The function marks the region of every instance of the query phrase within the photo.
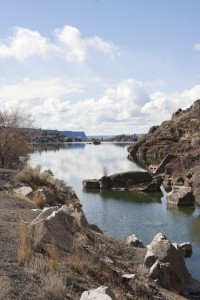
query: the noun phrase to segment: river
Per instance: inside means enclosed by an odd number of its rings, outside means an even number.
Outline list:
[[[127,159],[127,144],[120,144],[104,143],[98,145],[79,143],[74,143],[44,151],[36,152],[31,155],[30,162],[31,166],[41,165],[43,170],[50,168],[57,178],[64,180],[67,184],[73,187],[80,200],[83,205],[83,209],[89,222],[97,224],[104,232],[111,236],[121,239],[125,239],[130,235],[134,233],[141,239],[144,244],[149,244],[155,235],[160,232],[166,235],[171,242],[176,242],[180,243],[190,241],[193,247],[193,253],[192,257],[186,259],[187,266],[191,274],[196,278],[200,280],[200,207],[193,208],[189,207],[180,208],[176,207],[172,208],[167,208],[166,203],[166,192],[162,189],[162,193],[150,193],[146,194],[142,193],[111,191],[105,190],[100,192],[96,190],[92,190],[87,192],[82,189],[82,180],[87,179],[100,178],[103,174],[103,170],[106,166],[109,174],[126,171],[140,170],[142,168],[135,163]]]

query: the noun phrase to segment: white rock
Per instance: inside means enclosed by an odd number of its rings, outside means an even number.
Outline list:
[[[27,186],[23,186],[25,187],[21,187],[13,190],[13,192],[14,192],[19,195],[22,196],[26,196],[33,191],[31,187]]]
[[[105,286],[101,286],[101,287],[87,291],[83,292],[83,294],[81,296],[80,300],[116,300],[114,293],[112,292],[110,288]]]

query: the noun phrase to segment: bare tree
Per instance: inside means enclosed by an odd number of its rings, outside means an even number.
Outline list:
[[[14,162],[18,161],[19,157],[27,154],[28,150],[28,140],[30,137],[30,131],[33,125],[33,121],[31,115],[23,113],[19,110],[12,110],[10,111],[6,110],[2,110],[0,113],[0,167],[4,168],[7,167],[11,167]]]

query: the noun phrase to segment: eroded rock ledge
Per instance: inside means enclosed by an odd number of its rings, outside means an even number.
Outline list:
[[[163,181],[162,176],[158,175],[159,176],[154,176],[147,172],[139,171],[131,171],[129,172],[118,173],[108,176],[104,176],[99,179],[87,179],[82,182],[84,188],[89,189],[89,188],[106,189],[122,190],[137,191],[145,191],[143,192],[152,191],[160,191],[160,187]]]

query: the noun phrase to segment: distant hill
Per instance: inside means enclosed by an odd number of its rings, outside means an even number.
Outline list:
[[[85,132],[81,131],[80,132],[78,131],[62,131],[56,130],[46,129],[42,129],[42,131],[47,133],[48,134],[56,134],[63,135],[69,138],[76,138],[84,140],[87,139],[87,135],[86,137]]]

